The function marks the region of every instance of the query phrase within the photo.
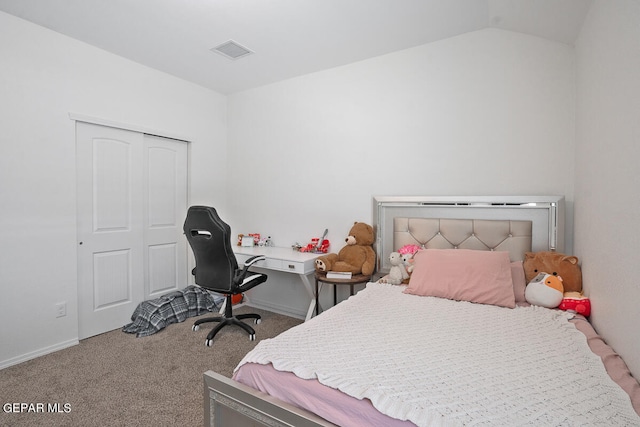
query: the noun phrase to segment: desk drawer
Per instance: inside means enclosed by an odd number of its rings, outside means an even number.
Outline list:
[[[283,260],[282,263],[282,270],[292,272],[294,272],[298,274],[304,274],[304,264],[303,262],[299,262]]]
[[[267,259],[256,262],[252,265],[255,267],[276,270],[282,270],[282,261],[277,259],[265,258]],[[236,254],[236,258],[241,269],[243,263],[251,257],[246,255],[240,254]]]
[[[267,258],[263,261],[259,261],[256,265],[264,268],[275,270],[281,270],[282,268],[282,260],[269,258]]]
[[[285,260],[274,258],[267,258],[263,261],[259,261],[253,265],[256,267],[273,270],[289,272],[299,274],[305,274],[305,264],[301,261],[297,261]],[[236,254],[236,259],[241,269],[243,264],[251,256],[243,254]]]
[[[289,272],[299,274],[304,274],[304,263],[300,262],[285,260],[267,258],[267,259],[256,264],[257,266],[269,269]]]

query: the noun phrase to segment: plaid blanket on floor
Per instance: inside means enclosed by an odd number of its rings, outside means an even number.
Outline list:
[[[134,311],[131,318],[133,322],[124,326],[123,331],[129,333],[136,333],[137,337],[149,336],[161,330],[170,324],[184,321],[189,317],[197,316],[218,308],[220,302],[224,300],[224,297],[210,293],[206,290],[197,286],[189,286],[183,289],[162,296],[156,299],[145,301],[139,304]]]

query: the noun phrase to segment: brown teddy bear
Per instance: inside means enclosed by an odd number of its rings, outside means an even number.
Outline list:
[[[350,272],[354,274],[372,275],[375,265],[375,253],[372,247],[374,240],[374,234],[373,229],[370,225],[359,222],[355,222],[346,239],[346,246],[341,249],[338,254],[333,253],[316,258],[315,265],[316,270],[324,272],[329,271]]]
[[[526,252],[523,263],[525,274],[525,278],[527,283],[531,282],[538,274],[542,272],[556,276],[561,276],[564,288],[564,292],[582,292],[582,276],[581,269],[578,263],[579,261],[577,257],[555,252],[545,251],[540,252]]]

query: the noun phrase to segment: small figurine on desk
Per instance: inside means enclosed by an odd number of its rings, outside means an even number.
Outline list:
[[[269,236],[265,238],[261,238],[259,242],[258,241],[258,246],[263,247],[268,247],[273,246],[273,244],[270,236]]]
[[[321,240],[317,238],[313,238],[311,242],[305,246],[298,249],[300,252],[319,253],[327,253],[329,249],[330,244],[329,240],[325,239]]]
[[[302,248],[297,242],[294,248],[301,252],[318,253],[327,253],[329,249],[330,244],[329,240],[325,239],[325,238],[328,233],[328,229],[325,229],[323,234],[321,238],[312,238],[311,242]]]

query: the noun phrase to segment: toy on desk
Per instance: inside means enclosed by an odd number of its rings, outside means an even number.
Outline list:
[[[301,246],[298,244],[295,245],[294,248],[301,252],[318,253],[327,253],[329,249],[330,244],[329,240],[325,239],[313,238],[310,243],[305,246]]]
[[[331,271],[350,272],[354,274],[372,275],[375,265],[375,253],[372,246],[374,242],[374,234],[373,229],[370,225],[359,222],[355,222],[345,240],[347,245],[342,248],[338,254],[332,253],[318,258],[315,262],[315,270],[323,272]]]
[[[306,245],[307,246],[302,246],[297,243],[292,247],[300,252],[317,253],[327,253],[329,249],[330,244],[329,240],[325,239],[325,238],[328,233],[328,229],[325,229],[321,238],[312,238],[311,242]]]
[[[327,246],[325,250],[323,252],[323,247],[325,240],[326,237],[328,233],[328,229],[325,229],[322,236],[318,241],[314,250],[322,253],[326,253],[328,250],[328,239],[327,242]]]
[[[258,246],[263,247],[268,247],[273,246],[273,242],[270,235],[265,238],[261,238],[258,243]]]

